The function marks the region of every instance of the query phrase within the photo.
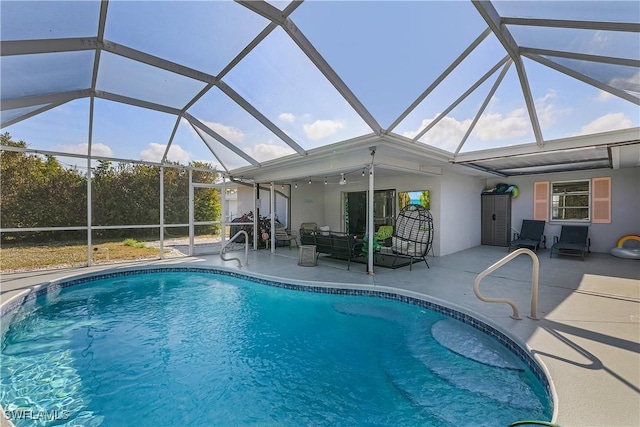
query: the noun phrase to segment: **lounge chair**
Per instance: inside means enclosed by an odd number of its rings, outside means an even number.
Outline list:
[[[555,250],[558,253],[566,255],[579,256],[584,260],[584,252],[589,252],[590,240],[588,237],[588,226],[571,226],[563,225],[561,229],[561,233],[560,237],[554,235],[554,243],[551,249],[550,258],[552,256]]]
[[[545,226],[545,221],[537,220],[527,220],[523,220],[520,233],[515,233],[514,238],[510,243],[509,252],[513,249],[522,248],[528,248],[536,252],[542,242],[543,247],[546,247],[546,237],[543,235]]]
[[[291,250],[291,242],[295,242],[297,247],[299,245],[297,241],[297,236],[288,234],[285,228],[281,224],[277,223],[275,227],[275,236],[276,242],[286,242]]]

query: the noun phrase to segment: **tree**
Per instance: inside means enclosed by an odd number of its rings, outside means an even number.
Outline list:
[[[27,228],[61,226],[85,226],[87,222],[87,175],[75,168],[66,168],[53,156],[43,156],[24,152],[2,151],[0,159],[0,218],[2,228]],[[160,224],[160,167],[135,163],[115,163],[99,160],[92,171],[92,226],[149,225]],[[166,167],[164,171],[165,224],[187,223],[189,219],[189,188],[188,171],[182,168]],[[205,188],[195,194],[194,207],[197,221],[212,221],[220,219],[221,211],[220,190]],[[77,236],[77,232],[54,232],[3,233],[2,240],[42,241]],[[95,238],[158,237],[157,229],[94,230]],[[209,172],[194,169],[193,182],[212,184],[219,182],[221,176],[214,170]],[[27,148],[25,141],[13,141],[9,134],[0,135],[0,146]],[[219,233],[220,227],[216,226],[197,226],[197,233]],[[190,166],[201,168],[210,168],[209,163],[193,162]]]
[[[0,198],[1,224],[3,228],[18,228],[68,226],[86,225],[86,176],[76,169],[66,169],[52,156],[44,156],[22,152],[3,151],[0,160]],[[2,240],[6,241],[10,239],[21,240],[61,239],[72,235],[77,236],[75,232],[55,232],[17,233],[3,234]],[[28,148],[24,141],[13,141],[8,133],[0,135],[0,145],[21,148]]]

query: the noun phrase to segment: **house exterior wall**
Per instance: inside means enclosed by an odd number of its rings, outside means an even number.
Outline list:
[[[251,187],[243,185],[238,186],[237,196],[236,217],[238,217],[255,210],[254,195],[254,189]]]
[[[292,186],[291,191],[291,219],[290,226],[291,230],[298,231],[302,223],[307,222],[314,222],[320,226],[326,225],[325,212],[326,211],[325,204],[324,184],[320,183],[315,183],[309,184],[305,182],[298,183],[298,188]]]
[[[640,167],[615,170],[607,169],[534,175],[530,176],[503,178],[487,180],[487,187],[492,187],[501,182],[518,185],[519,195],[512,200],[512,227],[518,232],[523,219],[533,219],[533,186],[535,181],[565,181],[587,179],[610,176],[612,189],[611,193],[612,215],[612,224],[595,224],[589,223],[589,236],[591,240],[591,251],[595,252],[608,253],[620,237],[629,234],[640,234]],[[546,224],[545,233],[547,240],[547,248],[552,245],[554,236],[560,236],[561,225],[566,222],[551,221]],[[581,223],[568,223],[572,224],[583,224]]]
[[[484,187],[483,179],[457,174],[448,173],[442,177],[442,200],[443,220],[440,225],[442,240],[439,255],[446,255],[480,245],[481,239],[481,194]]]
[[[469,248],[480,244],[480,195],[484,186],[484,179],[451,173],[444,173],[440,176],[412,175],[399,175],[375,178],[375,190],[394,189],[398,192],[421,190],[430,190],[431,212],[433,217],[435,230],[433,247],[435,256],[445,255]],[[368,176],[353,178],[348,184],[342,185],[317,183],[300,185],[298,189],[292,189],[292,205],[293,229],[299,229],[299,223],[313,221],[320,226],[325,225],[336,231],[344,231],[343,209],[342,204],[343,192],[368,191]],[[398,211],[398,201],[396,197],[396,215]]]
[[[438,176],[400,174],[396,176],[378,177],[375,181],[375,190],[394,189],[398,192],[428,189],[430,193],[432,214],[435,228],[434,252],[437,257],[480,245],[481,237],[481,191],[502,182],[518,185],[519,195],[512,199],[512,231],[519,231],[523,219],[531,219],[533,215],[533,184],[537,181],[554,181],[588,179],[606,176],[612,176],[612,224],[590,224],[591,251],[608,253],[619,237],[629,234],[640,234],[640,168],[628,168],[619,170],[596,170],[565,173],[543,174],[519,177],[483,179],[445,171]],[[342,200],[344,192],[368,190],[368,177],[356,176],[346,185],[315,183],[299,183],[298,188],[291,188],[292,215],[291,230],[298,230],[302,222],[315,222],[320,226],[329,226],[336,231],[344,231]],[[553,237],[560,234],[561,223],[551,222],[546,225],[547,246],[552,245]],[[243,196],[239,193],[239,212],[244,211],[240,201]],[[398,208],[396,199],[396,214]]]

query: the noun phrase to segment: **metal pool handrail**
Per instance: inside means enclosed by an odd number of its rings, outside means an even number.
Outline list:
[[[529,249],[521,248],[509,254],[486,269],[477,276],[474,283],[474,292],[477,297],[484,302],[505,303],[510,305],[513,309],[513,313],[510,317],[519,320],[521,319],[516,303],[511,300],[503,298],[487,298],[480,294],[479,287],[480,281],[489,274],[507,263],[516,257],[522,254],[526,254],[530,256],[533,262],[532,280],[531,313],[528,317],[534,320],[538,320],[536,315],[538,296],[539,274],[539,260],[536,254]]]
[[[226,243],[223,246],[220,253],[220,256],[223,261],[230,261],[235,260],[239,263],[239,267],[243,266],[241,261],[238,257],[230,258],[225,258],[224,256],[226,247],[236,239],[239,235],[244,235],[245,239],[245,265],[248,265],[248,234],[245,230],[240,230]]]

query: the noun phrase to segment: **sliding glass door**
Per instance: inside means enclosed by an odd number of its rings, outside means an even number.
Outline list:
[[[366,235],[367,225],[367,212],[368,210],[367,191],[361,191],[359,192],[346,192],[343,199],[345,228],[346,233],[362,236]],[[374,229],[377,230],[382,225],[392,225],[395,214],[395,190],[376,190],[374,193]]]

